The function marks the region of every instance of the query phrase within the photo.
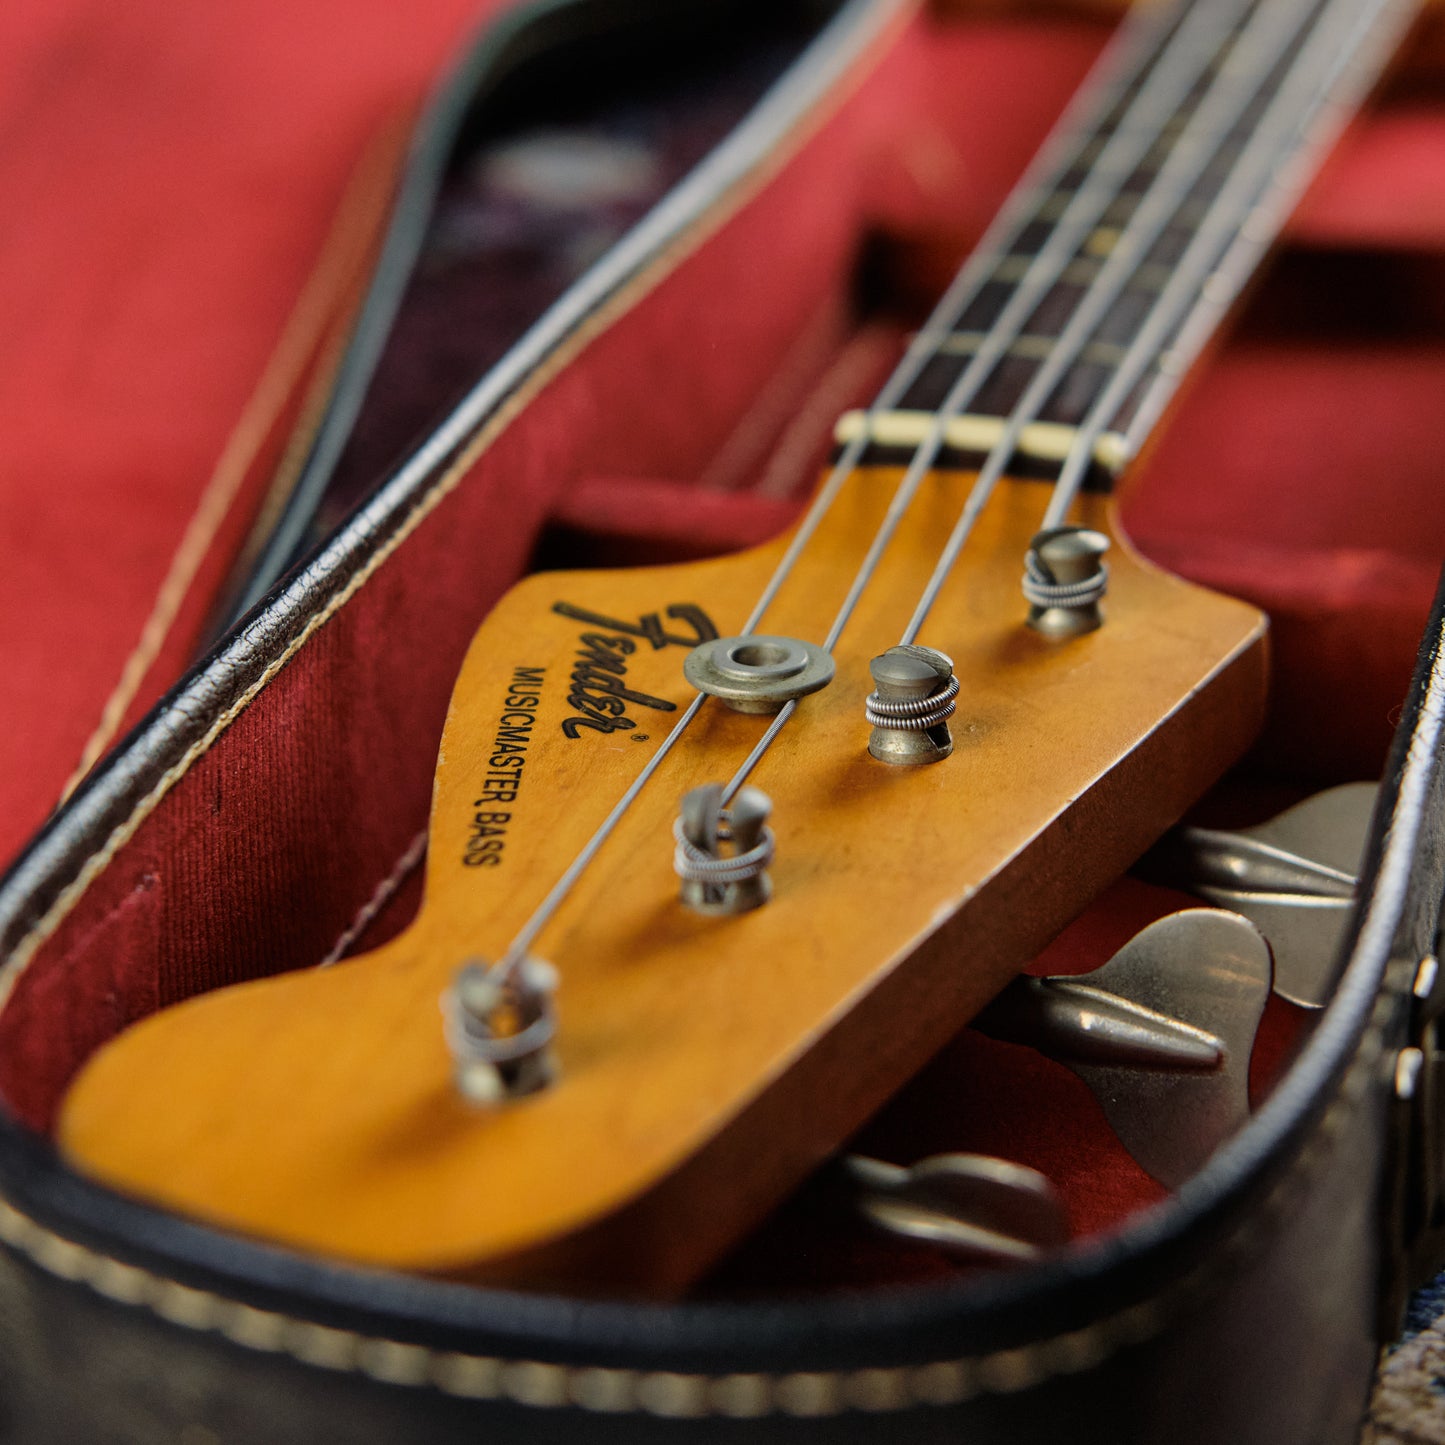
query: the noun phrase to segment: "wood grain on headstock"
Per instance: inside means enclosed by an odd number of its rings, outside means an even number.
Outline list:
[[[109,1184],[220,1225],[344,1260],[517,1283],[664,1291],[680,1288],[841,1142],[1244,749],[1262,716],[1264,620],[1252,609],[1162,573],[1116,545],[1105,627],[1076,641],[1051,642],[1024,627],[1020,562],[1046,501],[1042,485],[1009,482],[995,497],[920,640],[952,654],[962,686],[952,758],[921,769],[892,769],[866,755],[867,659],[896,641],[971,478],[938,473],[917,500],[839,647],[837,681],[804,703],[752,780],[774,799],[774,901],[741,918],[698,918],[676,902],[671,826],[687,789],[730,777],[767,722],[709,703],[543,935],[537,951],[560,969],[557,1084],[495,1113],[469,1108],[455,1094],[437,1000],[464,960],[498,956],[677,718],[690,693],[680,670],[687,647],[636,635],[650,616],[680,639],[694,630],[668,608],[699,606],[723,635],[736,630],[774,567],[782,542],[733,558],[655,570],[533,575],[514,588],[477,633],[453,697],[435,787],[424,907],[411,929],[375,953],[206,995],[147,1020],[103,1049],[81,1074],[64,1107],[59,1140],[72,1162]],[[850,480],[762,627],[815,640],[823,635],[898,479],[874,469]],[[568,699],[591,633],[615,639],[627,726],[612,732],[565,720],[600,715]],[[1109,504],[1088,498],[1084,521],[1109,530]],[[537,695],[533,724],[516,714],[507,697]],[[541,669],[541,687],[513,686],[518,669]],[[578,621],[577,609],[635,629]]]

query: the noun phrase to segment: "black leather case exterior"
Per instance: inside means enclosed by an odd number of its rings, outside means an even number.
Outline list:
[[[1430,1225],[1427,1090],[1408,1102],[1396,1098],[1397,1056],[1426,1027],[1412,989],[1422,957],[1434,950],[1445,875],[1442,720],[1445,716],[1445,601],[1437,601],[1382,793],[1359,907],[1333,1001],[1301,1058],[1250,1125],[1168,1204],[1035,1270],[970,1284],[743,1306],[625,1306],[511,1294],[330,1266],[206,1230],[113,1195],[70,1174],[46,1144],[0,1119],[0,1437],[27,1445],[79,1441],[251,1445],[403,1442],[692,1440],[1190,1442],[1326,1445],[1355,1438],[1376,1355],[1376,1334]],[[359,521],[189,677],[49,828],[0,888],[0,925],[14,937],[66,883],[68,863],[300,632],[427,489],[425,473]],[[878,5],[847,9],[812,57],[814,84]],[[688,220],[686,204],[635,242],[636,266]],[[498,369],[494,405],[547,353],[535,349]],[[558,324],[575,326],[626,273],[600,280]],[[704,207],[725,166],[687,203]]]
[[[1396,1266],[1380,1210],[1409,1137],[1410,1111],[1393,1089],[1419,959],[1433,948],[1445,873],[1441,839],[1445,702],[1445,603],[1436,607],[1377,821],[1362,907],[1337,995],[1303,1057],[1251,1125],[1166,1207],[1039,1270],[986,1284],[749,1307],[603,1305],[506,1294],[334,1268],[220,1236],[110,1196],[68,1174],[45,1146],[9,1128],[0,1133],[0,1314],[7,1337],[1,1365],[5,1437],[16,1441],[467,1442],[484,1436],[536,1440],[853,1440],[1346,1442],[1355,1438],[1375,1357],[1376,1308]]]

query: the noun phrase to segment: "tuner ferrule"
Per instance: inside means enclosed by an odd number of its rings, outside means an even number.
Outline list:
[[[787,703],[828,686],[836,669],[830,654],[814,644],[791,637],[751,634],[710,640],[693,649],[683,663],[684,676],[699,691],[721,699],[735,711],[758,714],[776,713]]]

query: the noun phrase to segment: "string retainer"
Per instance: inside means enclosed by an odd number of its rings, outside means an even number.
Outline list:
[[[891,648],[871,661],[870,670],[876,686],[865,702],[865,715],[872,729],[868,749],[873,757],[894,765],[913,765],[938,761],[950,755],[954,743],[946,720],[955,712],[960,688],[950,657],[935,649],[909,643]]]
[[[804,640],[781,636],[751,634],[710,640],[693,649],[683,663],[684,676],[699,691],[718,698],[735,711],[756,714],[777,713],[786,703],[822,689],[832,680],[836,667],[829,652]]]
[[[1081,635],[1102,626],[1103,617],[1100,604],[1108,585],[1108,567],[1102,560],[1110,545],[1108,537],[1096,530],[1069,526],[1042,531],[1035,536],[1026,555],[1022,590],[1031,607],[1027,625],[1052,637],[1063,638]]]
[[[674,830],[675,843],[674,868],[681,881],[680,898],[687,907],[708,916],[740,914],[761,906],[771,897],[771,881],[766,870],[774,855],[774,836],[767,823],[772,802],[760,790],[746,786],[739,791],[729,809],[722,806],[723,787],[709,783],[686,794]]]
[[[494,967],[481,960],[470,960],[459,971],[441,999],[445,1038],[454,1062],[454,1080],[458,1093],[470,1104],[489,1108],[534,1093],[550,1084],[557,1074],[551,1044],[556,1032],[555,992],[558,975],[550,963],[528,955],[512,966],[505,959]]]

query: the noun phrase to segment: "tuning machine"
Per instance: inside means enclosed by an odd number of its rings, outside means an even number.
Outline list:
[[[871,1225],[895,1237],[934,1246],[966,1261],[996,1265],[1025,1264],[1068,1241],[1068,1227],[1063,1205],[1048,1178],[1035,1170],[1007,1160],[976,1154],[953,1153],[930,1156],[908,1168],[861,1155],[846,1156],[841,1165],[854,1194],[855,1208]]]
[[[1355,899],[1358,870],[1378,792],[1374,783],[1354,783],[1320,792],[1257,826],[1229,831],[1192,827],[1176,828],[1148,855],[1139,869],[1143,876],[1180,887],[1252,920],[1269,940],[1275,959],[1275,990],[1290,1001],[1308,1008],[1320,1008],[1327,1002],[1335,976],[1339,940]]]
[[[1249,920],[1223,910],[1193,909],[1170,915],[1146,927],[1099,969],[1085,975],[1016,979],[975,1021],[974,1027],[996,1039],[1029,1045],[1070,1069],[1088,1085],[1123,1144],[1148,1173],[1170,1188],[1183,1183],[1249,1117],[1248,1065],[1271,985],[1271,953],[1261,933]]]

